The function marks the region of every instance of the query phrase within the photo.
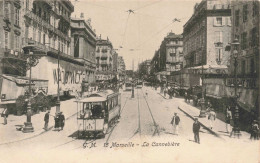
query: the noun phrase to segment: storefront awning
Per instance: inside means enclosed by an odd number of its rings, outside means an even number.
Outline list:
[[[206,96],[207,96],[219,99],[223,97],[226,97],[225,88],[225,86],[224,85],[214,84],[206,84]]]

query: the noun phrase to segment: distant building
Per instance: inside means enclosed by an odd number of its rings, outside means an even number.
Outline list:
[[[3,74],[16,75],[21,76],[25,76],[26,72],[26,58],[23,57],[22,44],[23,35],[22,34],[23,20],[21,15],[23,7],[23,3],[19,1],[0,1],[0,10],[2,11],[1,16],[2,14],[0,21],[0,31],[1,29],[0,38],[0,75]],[[0,87],[0,91],[1,93],[1,89]]]
[[[117,63],[118,67],[117,65],[117,70],[119,78],[119,81],[124,81],[125,79],[125,64],[124,60],[122,56],[118,56]]]
[[[172,71],[170,72],[176,71],[180,71],[178,70],[182,69],[183,63],[183,36],[181,35],[177,35],[174,33],[170,32],[164,40],[166,41],[166,71]]]
[[[108,81],[112,80],[115,76],[115,74],[113,71],[113,55],[114,51],[112,43],[110,42],[108,38],[105,40],[101,39],[101,36],[97,41],[96,48],[96,52],[95,54],[97,67],[96,68],[96,81]]]
[[[185,70],[183,70],[184,86],[189,87],[195,85],[201,85],[202,64],[204,67],[204,74],[215,75],[228,74],[228,67],[230,64],[230,52],[225,51],[225,47],[231,43],[231,5],[229,0],[225,0],[221,1],[217,0],[202,0],[199,4],[194,5],[194,13],[184,26],[183,39],[184,57],[185,59],[184,64]]]
[[[71,41],[71,54],[75,59],[84,63],[86,74],[84,81],[84,82],[91,83],[95,82],[96,61],[95,54],[96,44],[97,40],[96,39],[96,35],[92,28],[90,23],[90,19],[87,21],[85,21],[83,16],[80,17],[82,18],[72,18],[71,21],[71,36],[72,34]]]
[[[174,80],[172,75],[171,77],[171,72],[179,71],[183,66],[183,37],[182,35],[178,35],[174,33],[171,32],[167,34],[167,35],[162,42],[159,49],[155,53],[154,57],[151,62],[152,62],[152,68],[153,68],[152,72],[156,73],[158,79],[165,82]]]
[[[238,87],[237,91],[239,94],[238,103],[241,108],[240,111],[246,110],[247,113],[252,112],[251,113],[250,116],[256,118],[255,119],[259,117],[259,68],[260,37],[260,11],[259,7],[260,5],[258,0],[247,1],[237,0],[232,0],[232,43],[235,39],[239,39],[240,47],[238,48],[237,65],[237,75]],[[230,68],[231,76],[226,79],[227,92],[229,97],[234,97],[234,83],[235,71],[234,60],[233,47],[231,47],[231,61]],[[239,115],[246,114],[245,112]]]

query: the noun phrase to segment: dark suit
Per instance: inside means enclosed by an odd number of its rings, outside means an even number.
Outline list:
[[[49,117],[49,113],[46,113],[44,117],[45,124],[44,127],[46,131],[48,128]]]
[[[60,116],[60,118],[59,116],[61,130],[63,130],[63,128],[65,124],[65,117],[62,113]]]
[[[193,125],[193,130],[195,142],[200,143],[199,133],[200,129],[200,123],[198,122],[194,122]]]

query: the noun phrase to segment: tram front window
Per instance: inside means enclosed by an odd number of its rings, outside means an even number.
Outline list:
[[[104,112],[102,108],[101,104],[92,104],[91,111],[92,118],[95,118],[93,119],[98,118],[103,118],[104,114]]]

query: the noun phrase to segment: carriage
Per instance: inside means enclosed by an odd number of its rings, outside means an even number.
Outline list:
[[[109,127],[111,127],[118,120],[120,116],[121,104],[121,95],[120,93],[116,93],[111,90],[105,90],[95,93],[94,93],[75,101],[77,104],[77,110],[78,132],[78,137],[82,138],[87,137],[104,137]]]

